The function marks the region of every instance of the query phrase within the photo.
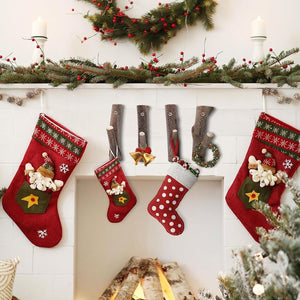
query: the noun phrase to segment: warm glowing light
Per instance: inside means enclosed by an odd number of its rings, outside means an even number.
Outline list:
[[[174,296],[170,285],[161,267],[158,263],[156,263],[156,267],[158,271],[160,281],[163,293],[163,295],[165,300],[176,300]]]

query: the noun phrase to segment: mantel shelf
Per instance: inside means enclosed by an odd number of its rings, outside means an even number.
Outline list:
[[[181,88],[190,89],[239,89],[228,83],[189,83],[186,88],[181,85],[176,85],[164,86],[163,84],[139,83],[128,83],[117,88],[120,89],[155,89],[159,88],[168,89],[183,89]],[[13,83],[11,84],[0,84],[0,89],[31,89],[35,88],[48,89],[66,89],[68,85],[64,84],[57,87],[51,85],[46,83],[31,83],[27,84],[19,83]],[[248,89],[278,88],[281,89],[290,89],[293,88],[285,84],[283,87],[279,87],[275,84],[263,84],[251,83],[243,84],[243,88]],[[110,84],[99,83],[97,84],[88,84],[88,83],[80,86],[75,89],[112,89],[114,85]]]

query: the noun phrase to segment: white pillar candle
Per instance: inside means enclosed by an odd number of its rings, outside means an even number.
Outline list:
[[[37,18],[32,24],[32,37],[43,37],[47,38],[47,24],[45,20],[44,20],[40,17]]]
[[[251,25],[252,29],[251,37],[266,37],[266,24],[264,20],[259,16],[257,18],[253,20]]]

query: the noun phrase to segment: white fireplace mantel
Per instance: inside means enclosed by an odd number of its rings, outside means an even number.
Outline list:
[[[186,87],[178,86],[165,86],[153,84],[127,84],[115,89],[110,84],[84,84],[72,91],[67,90],[65,84],[55,88],[47,84],[0,84],[0,94],[24,97],[28,90],[36,88],[44,89],[42,95],[36,99],[26,100],[22,107],[0,100],[0,186],[8,186],[14,175],[29,143],[39,113],[44,112],[89,142],[85,154],[61,193],[58,208],[63,227],[63,238],[56,248],[46,249],[35,247],[27,240],[9,217],[0,208],[0,259],[17,256],[22,258],[19,266],[15,283],[15,295],[24,300],[34,300],[42,298],[46,300],[70,300],[74,298],[74,263],[76,248],[76,181],[84,179],[96,180],[93,170],[108,159],[108,142],[106,131],[109,121],[112,104],[124,104],[122,136],[122,148],[124,156],[122,163],[125,174],[130,178],[137,178],[141,180],[162,179],[168,170],[165,110],[165,104],[174,104],[178,105],[179,123],[179,133],[181,145],[181,157],[191,160],[192,144],[191,128],[195,119],[196,106],[205,105],[214,106],[215,110],[208,121],[208,130],[215,134],[214,142],[220,147],[221,158],[216,167],[209,169],[201,168],[200,181],[220,180],[223,186],[222,211],[222,250],[223,271],[231,267],[231,249],[241,245],[256,244],[227,206],[224,199],[226,192],[234,179],[247,151],[255,124],[260,112],[264,111],[295,127],[300,129],[300,101],[294,101],[290,104],[280,104],[271,96],[263,97],[262,88],[278,88],[272,84],[245,84],[243,89],[236,88],[229,84],[190,84]],[[140,104],[149,105],[150,146],[156,159],[146,167],[141,164],[136,167],[128,153],[134,151],[137,146],[137,119],[136,106]],[[284,86],[278,90],[286,96],[291,96],[300,90]],[[300,177],[299,169],[295,175],[297,181]]]

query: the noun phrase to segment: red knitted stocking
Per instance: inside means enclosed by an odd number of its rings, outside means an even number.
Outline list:
[[[285,123],[265,113],[261,113],[255,128],[249,148],[244,161],[237,175],[226,196],[226,200],[228,205],[256,241],[258,241],[259,237],[256,232],[256,227],[263,227],[270,230],[271,227],[264,216],[252,208],[252,204],[256,201],[262,201],[269,204],[274,211],[278,211],[280,204],[280,198],[286,186],[281,181],[277,171],[285,171],[289,177],[293,176],[300,163],[300,156],[299,145],[300,131]]]
[[[44,247],[53,247],[61,240],[62,234],[62,229],[57,209],[57,201],[60,193],[67,180],[75,167],[79,162],[85,150],[87,142],[44,114],[40,114],[39,118],[30,143],[18,170],[3,198],[2,204],[4,209],[32,243],[37,246]]]
[[[109,207],[107,213],[107,217],[110,222],[115,223],[121,222],[129,212],[136,204],[136,198],[129,185],[126,178],[118,158],[116,158],[109,161],[95,170],[95,173],[100,183],[108,195],[109,199]]]

